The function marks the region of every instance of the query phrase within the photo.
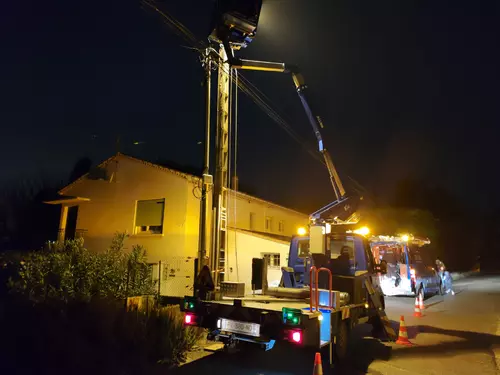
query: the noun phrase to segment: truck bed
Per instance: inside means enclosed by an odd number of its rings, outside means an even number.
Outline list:
[[[203,301],[204,303],[226,305],[231,306],[235,304],[235,300],[241,301],[243,307],[279,312],[281,312],[284,307],[299,309],[303,310],[303,314],[311,314],[308,310],[310,307],[310,302],[309,298],[303,298],[299,299],[256,294],[251,294],[241,298],[223,297],[222,300]],[[327,305],[328,299],[328,290],[320,290],[320,305]],[[334,298],[334,308],[339,309],[348,305],[349,300],[343,300],[339,298],[336,304]]]

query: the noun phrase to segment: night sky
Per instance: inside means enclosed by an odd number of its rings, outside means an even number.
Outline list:
[[[238,53],[243,57],[299,64],[308,83],[317,113],[323,117],[325,143],[345,180],[350,176],[383,199],[389,199],[398,180],[412,176],[449,189],[463,201],[473,197],[481,209],[500,205],[497,193],[499,117],[498,104],[499,70],[498,1],[386,1],[265,0],[257,37],[248,49]],[[204,112],[203,73],[196,54],[155,15],[133,0],[26,1],[0,3],[0,120],[3,126],[0,153],[1,183],[21,178],[66,179],[77,158],[88,156],[96,163],[117,152],[116,138],[120,137],[120,151],[151,160],[161,158],[196,166],[202,165]],[[334,199],[325,168],[240,92],[239,120],[238,169],[241,184],[253,188],[260,197],[309,212]],[[297,97],[290,76],[274,73],[248,72],[243,74],[269,97],[274,107],[289,123],[309,148],[316,149],[315,139]],[[207,37],[213,2],[206,0],[161,1],[158,5],[180,20],[202,40]]]

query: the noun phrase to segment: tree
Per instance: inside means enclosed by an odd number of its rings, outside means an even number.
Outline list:
[[[44,204],[43,202],[57,197],[57,191],[62,187],[58,184],[51,184],[45,180],[32,179],[25,180],[4,188],[1,193],[0,204],[0,220],[4,222],[3,229],[3,237],[7,239],[2,243],[2,247],[11,249],[24,250],[40,248],[47,239],[55,237],[58,227],[58,221],[60,213],[60,208],[56,206]]]
[[[414,235],[425,237],[436,240],[438,235],[436,220],[431,212],[426,210],[388,207],[376,208],[362,212],[363,224],[369,227],[373,233],[390,235],[394,235],[406,233],[410,233]]]
[[[92,166],[92,162],[90,158],[86,157],[82,157],[76,162],[70,174],[69,180],[69,184],[75,181],[82,176],[86,174],[90,171]]]

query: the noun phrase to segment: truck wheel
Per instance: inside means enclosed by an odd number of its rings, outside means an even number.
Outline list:
[[[377,315],[370,318],[369,323],[370,324],[372,325],[372,329],[371,333],[372,337],[382,339],[385,335],[384,325],[383,325],[382,321],[378,315]]]
[[[350,331],[350,319],[345,319],[340,322],[339,329],[336,339],[335,348],[335,355],[339,361],[344,361],[347,355],[349,339]]]

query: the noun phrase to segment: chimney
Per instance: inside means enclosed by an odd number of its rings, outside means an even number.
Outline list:
[[[232,179],[232,188],[234,191],[238,191],[238,178],[237,176],[233,176]]]

